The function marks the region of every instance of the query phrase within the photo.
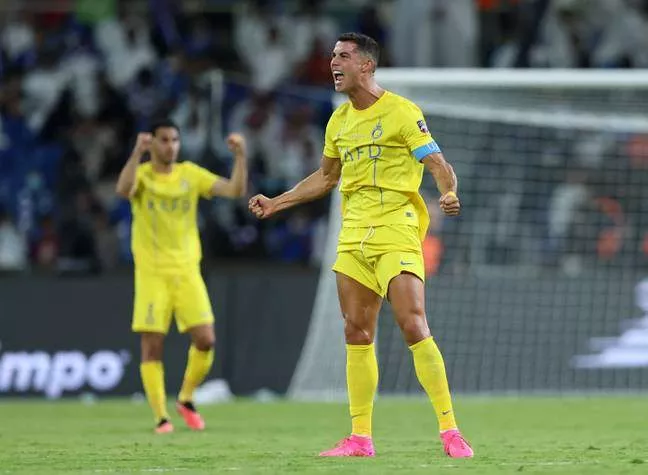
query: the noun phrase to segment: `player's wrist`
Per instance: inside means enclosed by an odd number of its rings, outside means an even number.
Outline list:
[[[143,156],[146,151],[142,150],[137,147],[133,150],[133,151],[130,158],[132,161],[137,161],[137,162],[141,161],[141,160]]]
[[[445,196],[452,196],[456,198],[457,196],[456,192],[452,190],[451,190],[447,192],[446,191]]]

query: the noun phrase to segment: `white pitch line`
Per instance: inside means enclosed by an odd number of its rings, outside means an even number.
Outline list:
[[[147,468],[136,470],[125,469],[131,472],[152,473],[164,473],[169,472],[188,471],[188,468],[171,468],[159,467],[157,468]],[[95,469],[92,473],[120,473],[124,471],[124,469]]]

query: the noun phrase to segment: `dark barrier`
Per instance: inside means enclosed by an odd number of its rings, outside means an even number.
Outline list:
[[[86,392],[115,395],[126,395],[141,391],[138,368],[139,354],[139,339],[130,332],[132,304],[132,277],[126,274],[87,278],[58,278],[39,276],[0,276],[0,395],[43,395],[54,398],[64,395]],[[206,280],[212,297],[218,336],[215,364],[210,377],[226,377],[234,393],[243,394],[262,388],[285,392],[301,349],[309,319],[317,278],[317,271],[296,268],[222,267],[209,272]],[[168,392],[173,393],[179,389],[185,365],[188,340],[173,329],[165,347],[165,369]]]
[[[554,275],[518,278],[497,276],[456,278],[441,275],[428,282],[428,315],[433,334],[440,345],[448,367],[450,380],[454,390],[472,392],[536,392],[635,390],[648,389],[648,280],[639,272],[615,272],[602,269],[594,269],[577,277]],[[381,367],[381,390],[385,392],[419,392],[420,388],[415,376],[410,354],[392,320],[390,310],[387,306],[379,327],[379,347]]]

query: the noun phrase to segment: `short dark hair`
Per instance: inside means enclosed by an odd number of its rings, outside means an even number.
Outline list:
[[[356,44],[358,50],[363,54],[370,57],[374,62],[377,67],[380,57],[380,48],[376,40],[362,33],[348,32],[340,35],[337,40],[343,42],[352,42]]]
[[[161,118],[163,119],[158,119],[152,122],[151,129],[151,133],[155,136],[158,129],[163,128],[171,128],[175,129],[179,134],[180,130],[175,122],[168,118]]]

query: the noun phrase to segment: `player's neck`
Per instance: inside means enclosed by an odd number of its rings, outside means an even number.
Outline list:
[[[164,174],[170,174],[173,170],[173,163],[171,163],[167,164],[156,160],[152,160],[152,166],[153,170],[155,173]]]
[[[352,91],[351,90],[348,94],[349,99],[355,109],[360,110],[366,109],[372,106],[384,94],[385,90],[379,86],[373,79],[369,84],[362,84]]]

